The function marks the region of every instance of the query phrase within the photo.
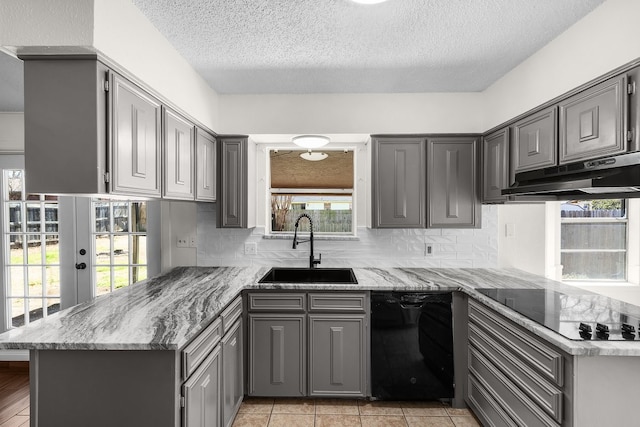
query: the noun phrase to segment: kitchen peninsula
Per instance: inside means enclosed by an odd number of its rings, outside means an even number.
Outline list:
[[[353,268],[359,284],[262,284],[258,282],[268,269],[259,267],[179,267],[159,276],[66,310],[20,329],[15,329],[0,335],[0,349],[29,349],[31,353],[31,426],[76,425],[129,425],[183,426],[181,385],[186,378],[183,366],[184,350],[209,341],[202,339],[226,329],[226,313],[244,316],[236,302],[243,291],[312,291],[336,293],[374,290],[453,291],[464,304],[454,305],[454,338],[458,352],[456,370],[457,387],[465,389],[465,400],[469,402],[468,392],[477,384],[466,379],[476,377],[467,373],[467,347],[471,348],[469,336],[484,331],[481,326],[490,321],[503,322],[487,328],[511,332],[515,340],[542,343],[561,357],[555,364],[563,410],[552,425],[587,426],[618,419],[622,426],[632,415],[622,410],[599,415],[599,404],[614,408],[632,408],[635,385],[640,379],[640,341],[570,340],[487,296],[476,289],[538,289],[570,296],[585,294],[582,290],[517,270],[481,269],[395,269]],[[639,308],[611,300],[602,308],[610,313],[618,312],[623,304],[625,313],[640,313]],[[490,408],[472,399],[471,405],[481,420],[493,414],[478,413]],[[510,402],[498,402],[507,408]],[[480,333],[480,340],[490,334]]]

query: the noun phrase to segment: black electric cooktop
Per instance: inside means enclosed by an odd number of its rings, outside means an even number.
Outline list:
[[[508,307],[526,317],[572,340],[613,341],[640,341],[640,307],[629,304],[597,294],[565,293],[553,290],[539,289],[498,289],[483,288],[475,290]]]

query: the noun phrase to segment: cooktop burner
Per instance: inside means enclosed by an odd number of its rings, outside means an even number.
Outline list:
[[[475,290],[510,308],[524,316],[572,340],[640,341],[640,307],[629,304],[597,294],[565,293],[553,290],[539,289],[498,289],[483,288]]]

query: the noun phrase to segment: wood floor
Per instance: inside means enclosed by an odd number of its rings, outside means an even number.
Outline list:
[[[0,427],[10,427],[29,426],[29,381],[28,362],[0,362]]]

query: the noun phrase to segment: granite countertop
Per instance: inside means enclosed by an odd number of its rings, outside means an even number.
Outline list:
[[[516,323],[570,354],[591,356],[600,355],[640,356],[640,342],[571,341],[474,290],[478,288],[513,288],[552,289],[568,294],[585,294],[583,290],[515,269],[445,269],[397,268],[391,269],[353,268],[359,284],[354,285],[336,284],[259,284],[259,279],[268,271],[268,267],[178,267],[169,272],[65,310],[21,328],[13,329],[0,335],[0,349],[146,350],[180,350],[219,315],[223,308],[243,291],[248,289],[327,290],[440,290],[461,291],[504,315]]]

